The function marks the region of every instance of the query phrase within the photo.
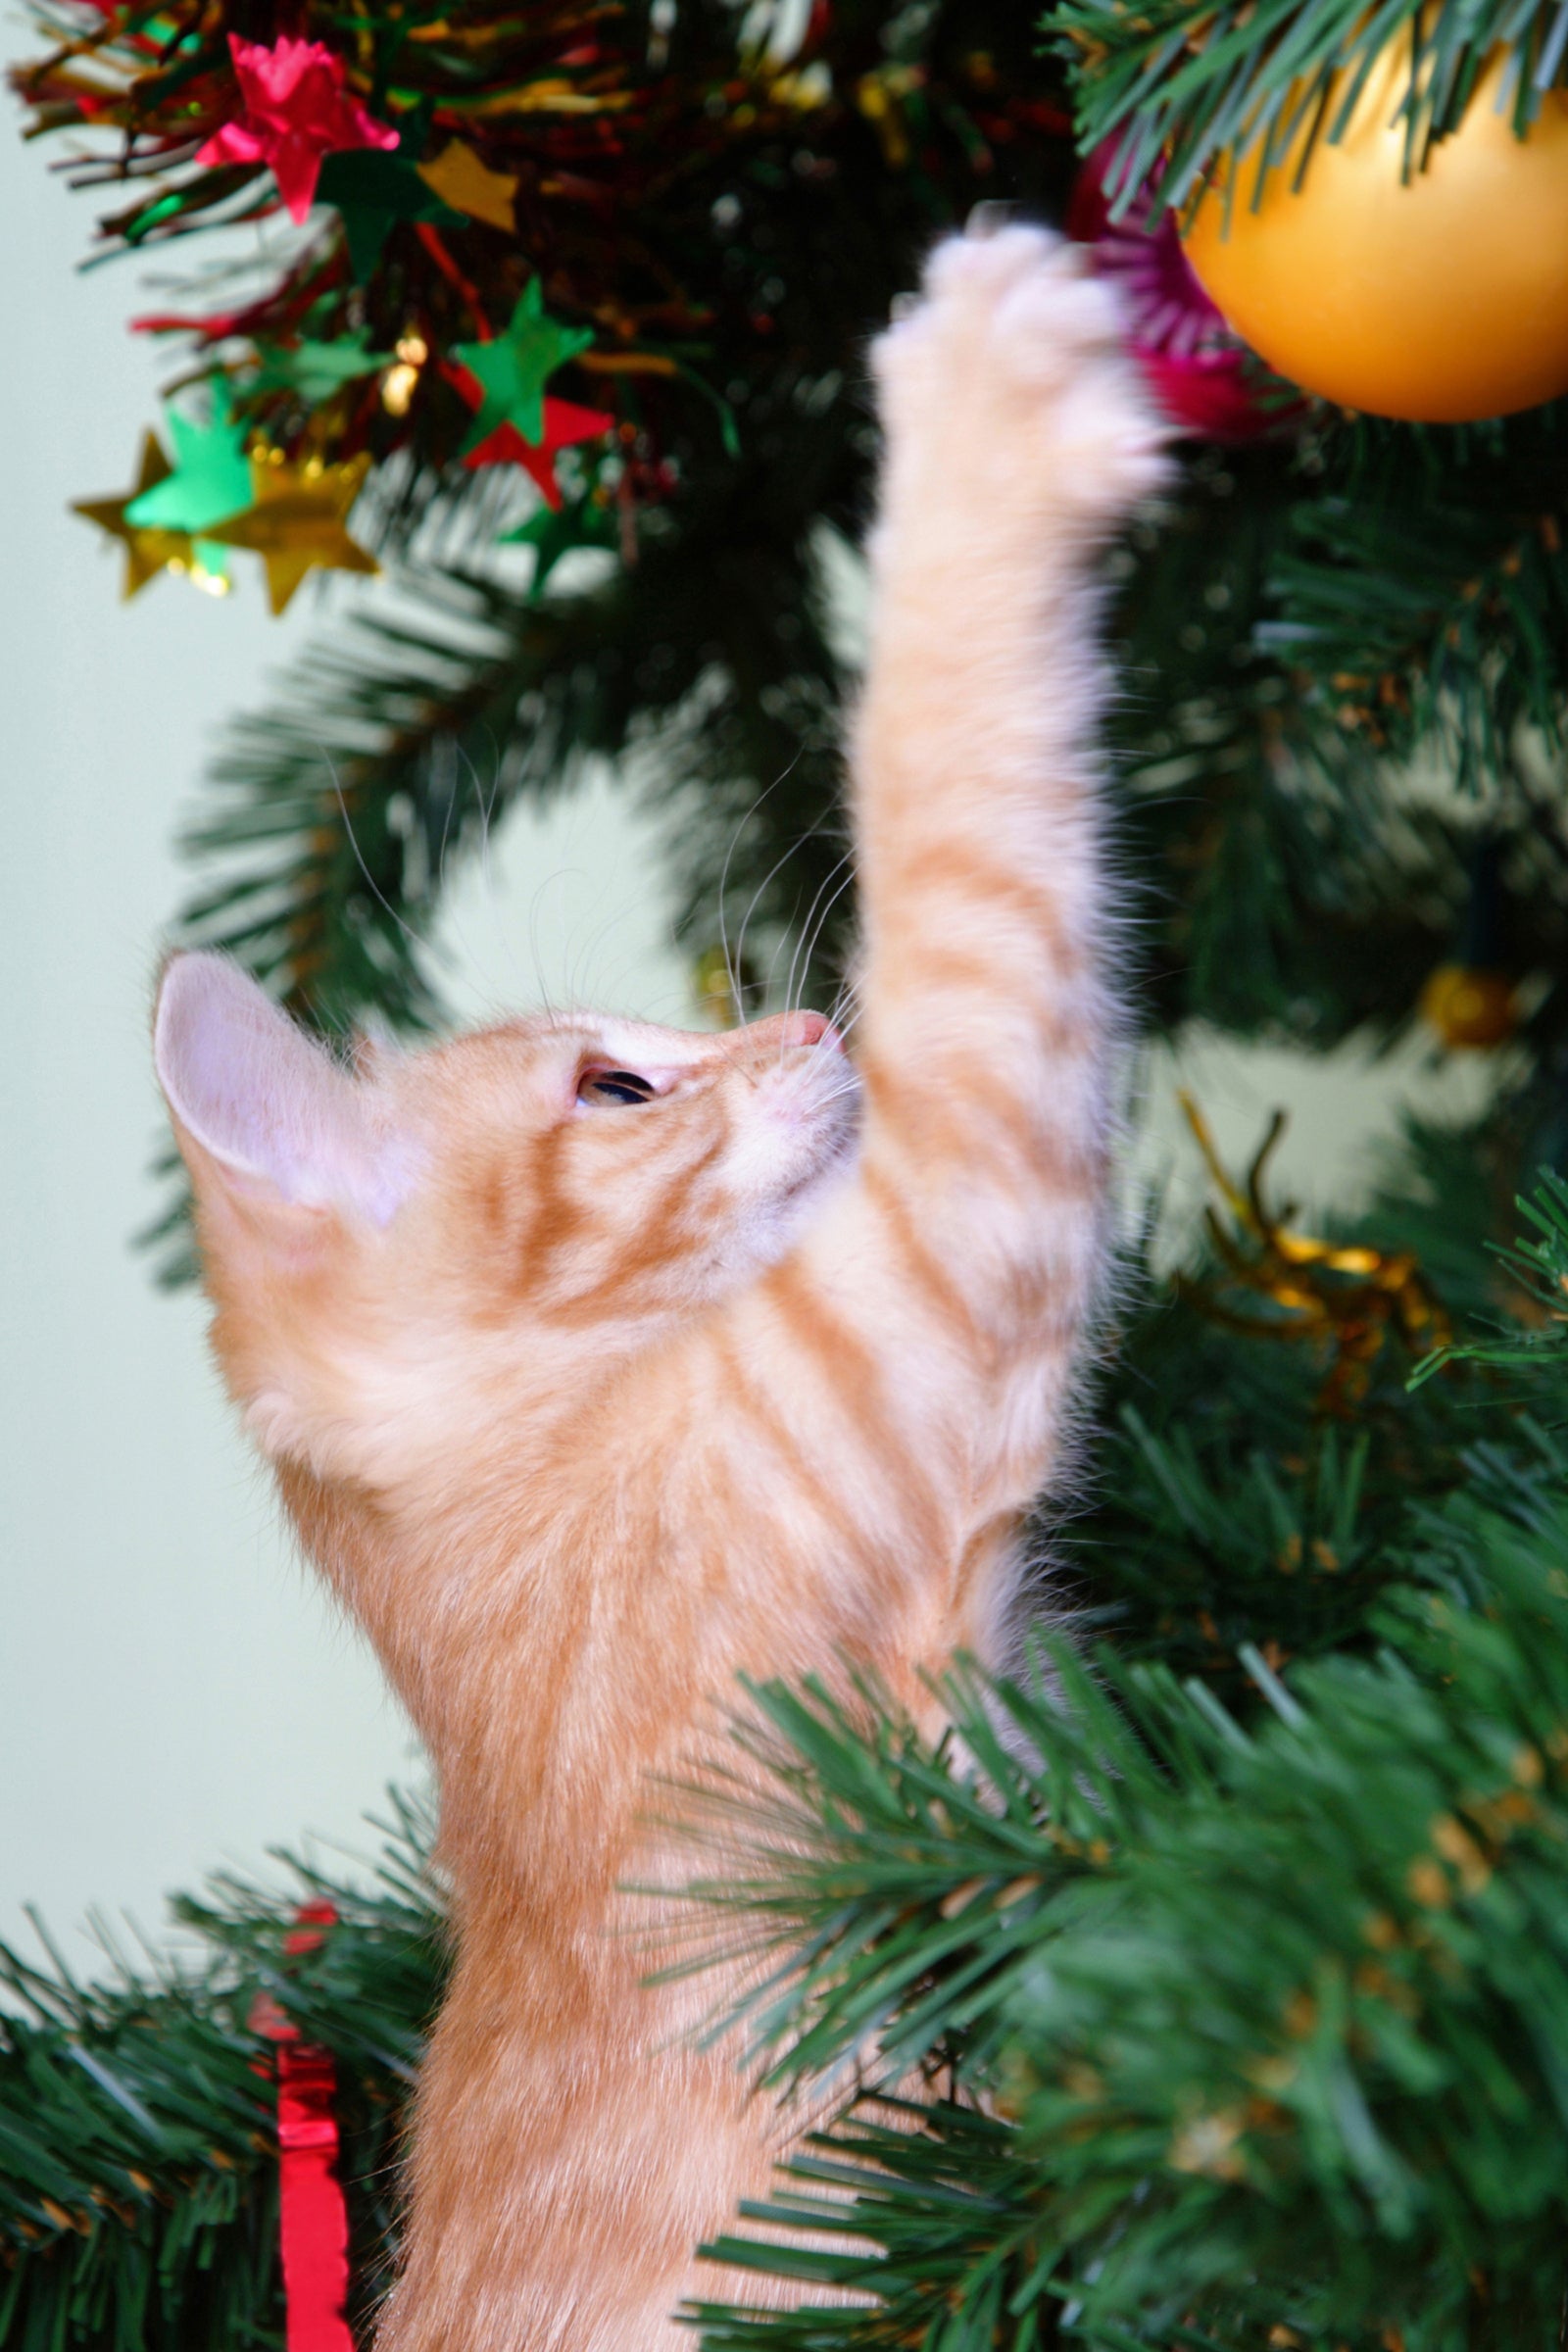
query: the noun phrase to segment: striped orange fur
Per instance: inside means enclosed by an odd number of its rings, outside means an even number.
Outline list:
[[[850,750],[863,951],[853,1051],[814,1014],[793,1014],[717,1038],[577,1016],[527,1017],[408,1056],[379,1053],[340,1070],[216,957],[174,958],[159,997],[158,1066],[194,1184],[216,1355],[310,1552],[369,1632],[436,1764],[459,1953],[416,2100],[405,2270],[381,2323],[381,2352],[651,2352],[685,2341],[668,2315],[699,2284],[692,2250],[765,2185],[791,2123],[751,2092],[730,2055],[682,2032],[692,1994],[641,1986],[647,1956],[618,1888],[679,1868],[648,1825],[650,1776],[677,1773],[713,1741],[740,1670],[794,1675],[858,1660],[911,1705],[956,1646],[999,1656],[1016,1588],[1015,1533],[1059,1460],[1078,1347],[1103,1258],[1113,1001],[1093,735],[1101,703],[1093,558],[1123,512],[1157,479],[1156,436],[1103,293],[1046,233],[1015,227],[940,246],[918,302],[874,347],[887,452],[871,560],[875,599],[870,668]]]

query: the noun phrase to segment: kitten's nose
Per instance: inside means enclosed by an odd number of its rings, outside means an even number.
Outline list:
[[[791,1046],[808,1047],[825,1044],[841,1047],[842,1041],[830,1020],[819,1012],[803,1010],[783,1017],[784,1043]]]
[[[760,1045],[779,1050],[824,1045],[843,1051],[843,1040],[827,1017],[815,1011],[801,1010],[747,1024],[748,1037]]]

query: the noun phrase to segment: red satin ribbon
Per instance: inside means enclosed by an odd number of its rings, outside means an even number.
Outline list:
[[[335,2067],[330,2052],[301,2040],[298,2028],[265,1995],[254,2006],[250,2025],[275,2044],[280,2170],[280,2233],[288,2352],[354,2352],[354,2339],[343,2314],[349,2281],[347,2214],[334,2167],[340,2136],[334,2112]],[[308,1903],[296,1914],[300,1924],[284,1937],[285,1953],[316,1948],[337,1916],[331,1903]]]

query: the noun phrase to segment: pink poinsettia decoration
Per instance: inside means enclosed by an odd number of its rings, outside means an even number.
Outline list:
[[[393,149],[400,143],[397,130],[378,122],[346,91],[343,62],[320,42],[284,36],[270,47],[229,34],[229,45],[242,99],[242,112],[202,146],[196,160],[204,165],[265,161],[272,170],[285,206],[296,221],[303,221],[313,202],[323,157],[330,153],[361,148]]]
[[[1190,268],[1171,213],[1155,211],[1150,192],[1140,189],[1118,222],[1112,221],[1103,177],[1113,167],[1114,143],[1106,141],[1086,162],[1073,192],[1066,222],[1068,234],[1092,247],[1094,270],[1116,284],[1128,322],[1131,346],[1163,411],[1181,431],[1224,443],[1242,444],[1289,426],[1301,416],[1301,403],[1270,385],[1264,368],[1230,329]]]

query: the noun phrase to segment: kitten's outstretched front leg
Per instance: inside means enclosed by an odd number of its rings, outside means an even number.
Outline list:
[[[801,1273],[875,1334],[889,1410],[922,1446],[934,1494],[964,1493],[956,1535],[1024,1504],[1050,1468],[1068,1359],[1090,1306],[1103,1249],[1115,918],[1104,884],[1095,734],[1104,701],[1095,560],[1121,517],[1161,480],[1160,430],[1120,338],[1113,302],[1071,246],[1043,231],[1020,226],[947,241],[932,255],[922,295],[874,347],[887,445],[878,523],[870,547],[874,593],[871,665],[853,742],[853,790],[863,924],[862,1008],[857,1043],[866,1101],[860,1180],[840,1213],[802,1254]]]

